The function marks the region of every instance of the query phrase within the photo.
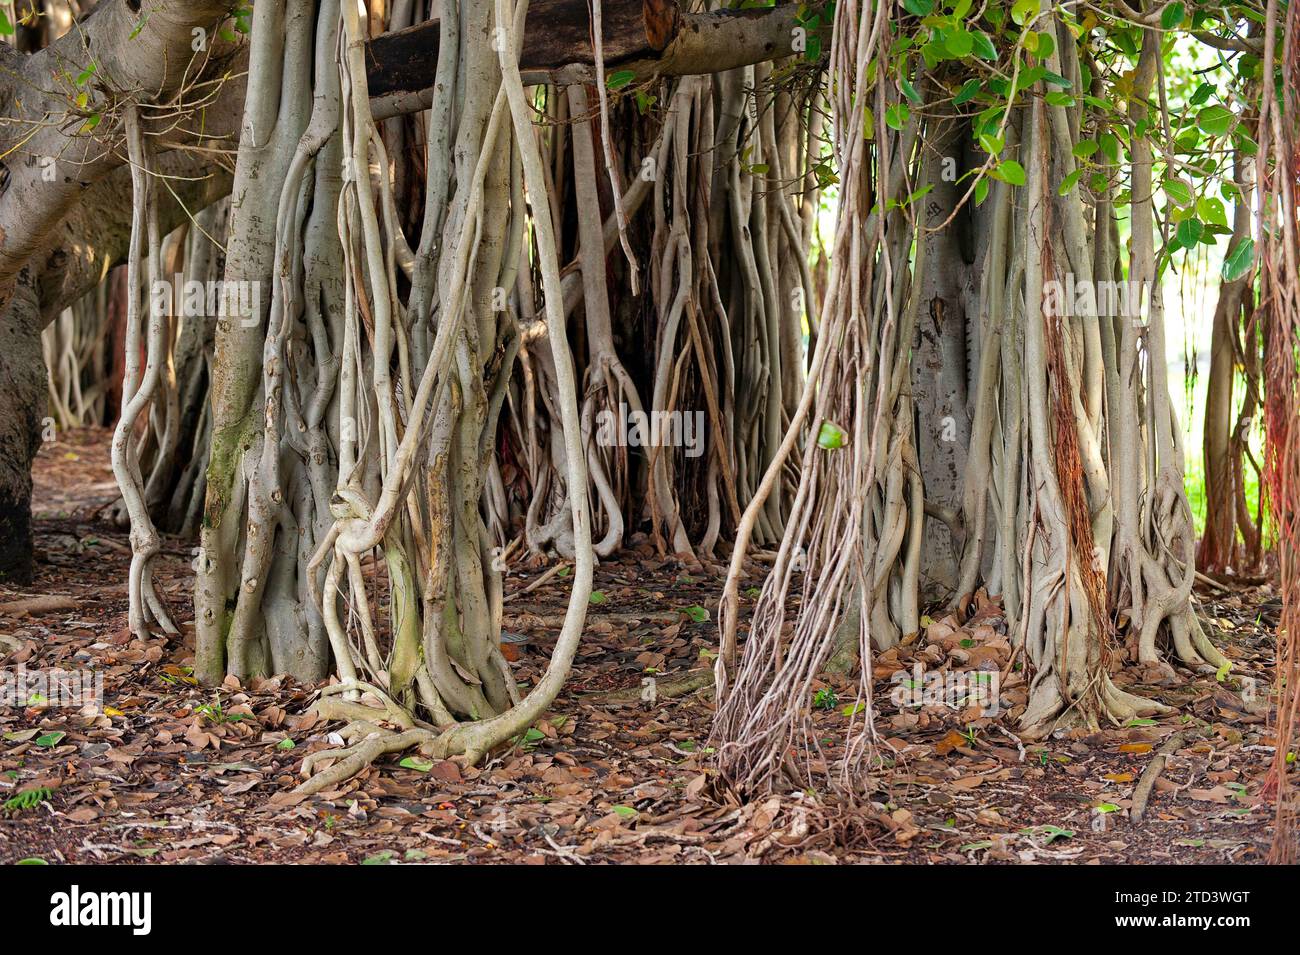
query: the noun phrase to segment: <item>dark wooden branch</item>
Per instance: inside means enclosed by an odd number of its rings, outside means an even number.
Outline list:
[[[696,14],[682,12],[677,0],[603,0],[602,30],[606,71],[631,70],[639,80],[657,76],[713,73],[789,56],[795,52],[796,5]],[[593,82],[595,71],[587,0],[530,0],[519,66],[526,82],[564,84]],[[439,51],[439,23],[433,20],[379,36],[368,44],[366,57],[372,104],[376,118],[427,108]]]
[[[574,63],[594,64],[587,0],[530,0],[520,61],[521,73],[550,73]],[[417,92],[432,85],[439,52],[439,23],[435,19],[401,30],[384,34],[369,42],[367,56],[369,88],[372,98],[403,92]],[[643,5],[653,21],[648,25],[641,0],[606,0],[602,5],[602,28],[606,64],[614,64],[635,56],[653,55],[663,49],[676,31],[676,24],[665,27],[662,10],[666,7],[677,13],[674,0],[661,0]]]

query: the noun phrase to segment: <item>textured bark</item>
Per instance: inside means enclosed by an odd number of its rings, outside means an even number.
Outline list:
[[[605,71],[630,70],[638,81],[658,76],[713,74],[790,56],[793,51],[797,10],[794,3],[767,9],[729,10],[704,13],[679,13],[673,0],[669,0],[604,0],[602,16]],[[526,84],[553,83],[559,85],[594,82],[596,78],[586,0],[548,0],[531,5],[520,66]],[[368,45],[366,59],[375,117],[382,118],[429,107],[438,54],[439,23],[434,20],[378,37]],[[824,39],[829,41],[829,26],[824,28]]]
[[[35,291],[30,282],[20,278],[14,295],[0,317],[0,584],[29,583],[34,571],[31,511],[31,464],[40,445],[41,423],[46,401],[46,373],[40,346],[41,317]]]
[[[131,212],[130,170],[122,167],[88,190],[84,202],[59,224],[52,247],[33,258],[28,268],[19,273],[9,304],[0,307],[0,579],[27,580],[32,570],[31,497],[31,463],[39,445],[41,422],[46,413],[46,372],[41,349],[41,332],[65,308],[102,282],[111,267],[124,261],[129,241]],[[229,190],[230,174],[207,168],[210,163],[187,153],[167,156],[159,166],[174,179],[178,202],[168,194],[159,209],[161,227],[170,230],[187,218],[187,210],[201,209]]]
[[[916,444],[918,463],[923,478],[925,499],[931,513],[954,513],[960,508],[971,430],[968,397],[972,369],[976,364],[974,341],[968,335],[968,315],[978,310],[979,276],[971,234],[971,203],[954,215],[969,183],[955,181],[970,168],[967,146],[971,138],[966,123],[941,125],[933,139],[934,169],[928,181],[934,186],[925,199],[927,220],[938,225],[953,216],[951,222],[926,236],[926,260],[935,265],[924,273],[911,359],[912,385],[918,421]],[[928,520],[924,523],[921,565],[921,593],[925,603],[948,600],[956,590],[961,542],[944,520]]]
[[[195,63],[206,59],[193,51],[193,27],[202,27],[215,37],[215,26],[232,6],[230,0],[114,0],[99,5],[80,27],[39,52],[22,56],[1,46],[0,63],[0,115],[16,122],[0,123],[0,155],[6,156],[8,176],[0,194],[0,307],[17,274],[33,255],[48,246],[64,216],[84,199],[86,190],[124,163],[124,149],[105,149],[99,138],[116,126],[111,104],[95,82],[87,82],[88,104],[83,112],[100,111],[102,130],[86,131],[67,90],[67,70],[96,63],[95,75],[120,90],[150,90],[154,101],[161,102],[195,80]],[[54,159],[56,175],[48,176],[48,161]]]

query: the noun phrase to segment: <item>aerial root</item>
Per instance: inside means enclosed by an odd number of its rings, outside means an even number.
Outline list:
[[[397,732],[391,731],[365,720],[351,722],[341,733],[345,738],[362,735],[360,741],[341,750],[325,750],[310,754],[303,760],[302,773],[308,778],[295,789],[297,793],[309,795],[334,787],[359,774],[383,756],[417,746],[423,751],[426,746],[435,743],[440,736],[437,732],[418,727]],[[312,774],[316,764],[325,759],[337,759],[335,763],[318,773]]]
[[[443,727],[436,727],[418,720],[379,688],[360,681],[350,681],[325,687],[312,710],[324,721],[343,721],[347,724],[338,733],[348,745],[341,749],[322,750],[305,756],[300,772],[306,778],[294,791],[308,796],[339,785],[360,773],[384,756],[414,748],[427,757],[439,760],[461,755],[466,765],[475,765],[483,756],[485,749],[474,732],[476,724],[453,723]],[[380,707],[338,697],[361,689],[379,699]],[[317,764],[327,760],[336,762],[316,773]],[[394,724],[397,730],[381,725],[380,721]]]
[[[1081,727],[1091,731],[1099,731],[1103,720],[1118,726],[1136,718],[1164,716],[1174,714],[1175,710],[1157,701],[1119,689],[1107,675],[1103,675],[1097,696],[1091,707],[1085,707],[1081,700],[1067,706],[1058,692],[1054,691],[1051,699],[1042,695],[1043,703],[1035,710],[1026,710],[1019,734],[1025,740],[1043,740],[1058,728]]]

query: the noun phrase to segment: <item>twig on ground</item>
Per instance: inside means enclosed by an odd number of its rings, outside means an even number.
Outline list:
[[[1167,757],[1180,747],[1184,741],[1184,733],[1178,731],[1166,741],[1155,754],[1143,772],[1134,790],[1130,812],[1131,822],[1136,825],[1142,821],[1154,784],[1166,765]]]

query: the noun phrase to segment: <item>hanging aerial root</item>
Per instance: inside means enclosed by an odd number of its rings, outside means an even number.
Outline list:
[[[151,290],[159,272],[160,237],[150,154],[141,130],[138,107],[132,102],[125,107],[124,120],[134,190],[131,242],[128,263],[128,293],[126,359],[121,413],[112,438],[111,455],[113,469],[130,518],[132,558],[129,579],[129,628],[134,635],[146,635],[154,622],[169,634],[178,632],[153,582],[152,564],[161,549],[161,540],[147,509],[144,481],[133,436],[136,423],[152,402],[162,374],[167,321],[150,299],[145,349],[147,362],[142,372],[139,366],[142,333],[141,298],[141,255],[144,246],[148,286]]]
[[[366,319],[366,274],[370,279],[373,362],[367,408],[378,409],[376,435],[344,443],[332,528],[317,550],[309,571],[331,558],[322,592],[314,589],[344,682],[316,703],[320,717],[348,720],[341,733],[348,746],[306,760],[301,793],[320,792],[353,776],[385,755],[415,746],[431,759],[458,756],[473,764],[535,723],[553,703],[572,665],[589,605],[594,561],[575,376],[566,333],[556,239],[531,106],[523,88],[515,39],[527,4],[512,11],[498,0],[494,16],[503,41],[497,47],[503,78],[484,131],[452,225],[436,334],[414,394],[393,298],[392,259],[385,260],[367,177],[349,179],[340,221],[346,248],[355,221],[367,272],[357,262],[348,295],[357,297],[349,317],[345,373],[356,388],[361,330],[352,323]],[[486,234],[511,216],[522,225],[525,193],[531,201],[536,261],[541,274],[558,409],[562,427],[574,555],[574,581],[564,622],[545,674],[521,700],[499,648],[501,601],[499,580],[488,583],[484,561],[491,545],[477,509],[487,460],[479,431],[462,427],[486,403],[470,339],[489,335],[476,304],[484,283],[499,279],[498,270],[479,271],[492,248]],[[384,659],[361,565],[377,547],[391,555],[397,546],[432,538],[434,564],[420,569],[423,665],[403,657],[401,687],[392,685],[393,659]],[[353,105],[343,117],[357,168],[369,148],[379,149],[366,108],[357,12],[344,5]],[[504,122],[510,122],[522,172],[519,190],[505,189],[488,174],[502,169]],[[363,644],[357,649],[339,617],[337,594],[345,573]],[[409,694],[411,680],[425,709],[443,726],[427,725],[375,683]],[[368,499],[353,468],[378,452],[379,500]],[[389,590],[407,592],[417,578],[389,556]],[[414,492],[447,487],[449,477],[475,489],[416,502]],[[400,360],[403,389],[398,396],[388,375],[394,349]],[[478,538],[467,544],[447,529],[468,525]],[[494,695],[487,686],[494,666],[503,691]],[[391,414],[400,401],[404,412],[401,435]],[[375,674],[370,684],[359,682],[349,670]],[[418,520],[420,503],[428,503],[429,526]],[[429,452],[428,468],[417,466],[416,453]],[[374,707],[357,699],[363,691],[380,702]],[[468,719],[457,724],[447,707]],[[325,758],[338,761],[316,773]],[[454,671],[454,680],[436,682]]]
[[[1297,194],[1300,175],[1296,158],[1300,153],[1300,136],[1296,130],[1292,107],[1300,93],[1300,61],[1295,52],[1300,39],[1300,3],[1286,6],[1282,60],[1275,64],[1280,3],[1268,0],[1264,44],[1264,98],[1260,113],[1257,177],[1261,194],[1260,300],[1266,313],[1266,477],[1274,526],[1282,602],[1275,659],[1274,758],[1263,790],[1275,800],[1274,837],[1268,861],[1277,864],[1294,863],[1299,850],[1300,806],[1294,794],[1296,740],[1300,735],[1300,266],[1297,253]],[[1282,72],[1281,101],[1274,97],[1275,68]]]

